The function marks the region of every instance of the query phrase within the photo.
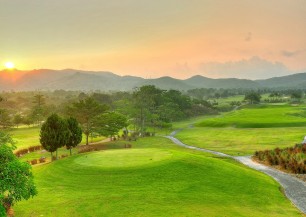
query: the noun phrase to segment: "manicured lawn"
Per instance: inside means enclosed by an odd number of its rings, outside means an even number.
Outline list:
[[[40,145],[39,138],[40,128],[38,127],[29,127],[31,128],[25,127],[21,127],[23,128],[14,128],[7,132],[9,133],[13,136],[12,137],[17,143],[16,142],[17,149],[27,148],[31,146],[33,146]],[[89,138],[89,142],[95,142],[103,140],[106,137],[98,137],[90,139]],[[84,135],[81,143],[84,144],[86,141],[86,139]]]
[[[241,155],[254,154],[255,151],[260,150],[272,149],[278,147],[289,147],[301,142],[306,134],[306,127],[275,128],[235,128],[231,127],[225,128],[199,127],[194,127],[185,129],[177,134],[176,137],[186,144],[222,152],[233,155]]]
[[[278,147],[289,147],[301,142],[306,134],[306,109],[305,105],[296,106],[286,105],[254,105],[252,106],[245,106],[240,110],[233,111],[219,116],[202,120],[196,120],[193,128],[186,128],[182,131],[178,133],[176,137],[185,143],[190,145],[218,151],[233,155],[240,155],[253,154],[255,151],[260,150],[272,149]]]
[[[259,105],[255,106],[246,106],[239,110],[233,111],[217,117],[215,118],[205,120],[197,124],[197,126],[204,127],[226,127],[249,128],[260,128],[283,127],[297,127],[306,126],[306,106],[304,105],[297,106],[285,105]]]
[[[142,139],[132,142],[133,148],[124,150],[110,150],[77,155],[45,165],[34,166],[34,174],[39,194],[32,199],[18,203],[15,207],[15,214],[20,217],[37,216],[85,217],[90,216],[203,216],[215,217],[220,216],[278,216],[303,216],[291,204],[279,190],[279,185],[270,177],[245,167],[229,159],[215,158],[210,155],[188,150],[175,146],[168,139],[155,137]]]

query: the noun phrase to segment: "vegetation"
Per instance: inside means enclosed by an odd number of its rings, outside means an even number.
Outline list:
[[[254,157],[254,158],[269,165],[274,166],[279,166],[281,169],[286,170],[293,173],[302,174],[306,174],[306,144],[298,144],[293,147],[283,148],[284,149],[276,148],[274,150],[256,151]]]
[[[265,175],[247,168],[231,160],[216,158],[209,155],[190,151],[177,147],[165,138],[151,137],[131,142],[133,149],[103,151],[77,155],[49,164],[35,167],[34,171],[38,188],[40,192],[38,196],[27,202],[20,203],[15,209],[19,216],[90,216],[120,216],[124,215],[137,216],[217,216],[221,213],[226,213],[228,217],[240,215],[245,216],[301,216],[301,214],[296,210],[279,190],[279,185],[271,178]],[[111,144],[122,143],[122,141],[116,141]],[[54,207],[63,207],[55,210]]]
[[[209,119],[197,124],[197,126],[202,127],[225,127],[248,128],[260,128],[283,127],[299,127],[306,126],[305,106],[303,105],[298,106],[284,105],[252,105],[248,106],[245,106],[239,109],[215,118]]]
[[[109,112],[101,115],[96,118],[95,123],[97,129],[95,131],[99,133],[99,134],[107,137],[110,136],[111,138],[116,135],[118,135],[119,131],[128,126],[128,124],[126,116],[116,112]]]
[[[75,102],[72,106],[67,109],[69,109],[68,114],[76,118],[81,125],[82,126],[82,130],[84,133],[86,137],[86,145],[90,144],[89,143],[89,138],[90,134],[94,133],[94,129],[96,128],[95,121],[97,117],[108,109],[107,106],[103,105],[100,104],[91,97],[85,97],[85,99],[84,99],[79,100],[79,102]]]
[[[261,95],[257,92],[251,92],[246,94],[245,95],[244,101],[245,100],[250,102],[250,104],[259,103],[261,98]]]
[[[294,144],[300,142],[305,135],[306,127],[292,127],[288,128],[284,127],[280,128],[240,128],[228,127],[224,128],[210,127],[194,127],[192,128],[184,129],[175,136],[182,141],[187,144],[212,150],[218,151],[232,155],[249,155],[254,154],[254,152],[258,150],[273,149],[278,147],[283,148],[290,146],[290,144]]]
[[[193,128],[185,129],[176,135],[179,139],[187,144],[204,148],[218,151],[233,155],[238,155],[253,154],[255,151],[260,150],[273,149],[278,147],[283,148],[287,147],[291,144],[299,143],[304,138],[306,130],[305,106],[303,105],[296,106],[286,105],[253,105],[251,106],[243,106],[241,109],[227,113],[223,115],[202,120],[194,120],[193,122],[195,123]]]
[[[0,203],[0,213],[4,211],[1,208],[6,208],[6,213],[11,216],[13,214],[12,207],[15,203],[24,199],[27,200],[37,194],[36,188],[33,181],[33,176],[31,171],[31,167],[28,163],[20,162],[17,157],[13,153],[14,147],[12,139],[6,134],[0,131]]]
[[[82,130],[79,125],[79,124],[75,118],[70,117],[65,121],[67,121],[67,125],[69,132],[69,136],[68,140],[66,144],[66,147],[69,151],[70,149],[70,155],[72,155],[71,150],[79,144],[81,143],[82,139]]]
[[[41,128],[40,135],[40,142],[44,149],[51,153],[51,157],[52,157],[53,152],[56,152],[56,159],[58,159],[58,156],[57,149],[66,145],[72,145],[68,143],[69,141],[70,133],[69,129],[67,125],[67,122],[56,114],[52,114],[42,126]]]
[[[158,136],[169,134],[173,129],[188,128],[178,133],[177,137],[187,144],[202,147],[235,155],[250,154],[258,150],[273,149],[277,147],[283,148],[302,139],[305,133],[306,125],[305,107],[302,103],[302,94],[298,105],[291,96],[291,104],[275,104],[288,101],[293,91],[286,90],[259,90],[255,92],[241,89],[200,89],[183,93],[176,90],[163,90],[151,85],[136,88],[133,92],[102,93],[97,91],[88,93],[73,91],[2,93],[0,99],[0,119],[3,119],[1,127],[12,133],[18,142],[18,150],[14,153],[23,161],[27,161],[33,165],[50,161],[44,158],[44,153],[38,145],[39,137],[39,125],[42,125],[40,133],[42,145],[47,151],[56,152],[61,160],[41,165],[34,165],[34,172],[39,193],[33,200],[20,202],[15,209],[19,216],[120,216],[123,212],[130,216],[217,216],[225,211],[228,216],[301,216],[279,190],[279,185],[272,179],[265,175],[247,168],[229,159],[217,158],[210,155],[196,152],[175,146],[168,140]],[[293,149],[277,149],[287,161],[283,164],[288,169],[294,158],[298,165],[305,165],[303,147]],[[106,136],[114,139],[110,142],[89,145],[89,138],[95,138],[97,142]],[[271,104],[255,104],[260,97]],[[82,129],[84,133],[83,143],[88,144],[74,149],[82,140]],[[257,151],[264,161],[271,158]],[[217,116],[218,111],[229,111],[234,110]],[[138,135],[150,137],[136,139]],[[61,210],[53,209],[62,206]]]

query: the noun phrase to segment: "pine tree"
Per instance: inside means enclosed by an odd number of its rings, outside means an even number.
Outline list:
[[[57,153],[57,149],[66,145],[67,145],[70,133],[67,124],[67,122],[56,114],[52,114],[52,115],[48,117],[47,121],[42,125],[40,133],[40,142],[44,149],[50,152],[51,152],[51,159],[54,151],[55,152],[56,150],[56,159],[58,158]]]
[[[70,155],[72,154],[71,151],[72,148],[77,146],[82,140],[82,129],[80,127],[78,122],[75,118],[71,117],[67,119],[67,125],[70,132],[68,141],[66,145],[66,148],[70,150]]]

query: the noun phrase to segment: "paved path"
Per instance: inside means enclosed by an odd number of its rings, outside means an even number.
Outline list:
[[[264,165],[260,164],[256,162],[252,161],[251,156],[231,156],[223,153],[205,149],[192,146],[183,143],[174,136],[179,132],[179,130],[173,132],[168,136],[165,137],[168,138],[178,145],[187,148],[200,151],[211,153],[219,156],[232,158],[240,162],[249,167],[262,172],[270,176],[280,183],[284,190],[286,195],[297,208],[306,215],[306,183],[288,174]]]

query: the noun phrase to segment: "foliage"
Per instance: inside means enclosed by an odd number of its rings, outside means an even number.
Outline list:
[[[70,118],[66,119],[67,122],[67,126],[69,131],[69,135],[68,142],[66,144],[66,148],[70,150],[70,156],[71,154],[71,150],[72,148],[77,146],[82,140],[82,130],[79,125],[79,124],[75,118],[69,117]]]
[[[260,93],[256,92],[250,92],[246,94],[245,95],[244,101],[245,100],[250,102],[250,104],[259,103],[261,98],[261,97]]]
[[[6,215],[6,211],[2,204],[0,204],[0,217],[5,217]],[[0,97],[0,99],[1,99],[1,98]]]
[[[303,97],[303,92],[298,90],[293,90],[290,95],[291,99],[292,102],[294,103],[298,103],[300,102],[302,97]]]
[[[37,193],[36,188],[33,181],[33,176],[31,171],[31,167],[28,163],[20,162],[13,152],[14,146],[10,144],[12,140],[8,136],[1,132],[0,137],[1,144],[0,142],[0,203],[8,210],[13,205],[17,202],[23,199],[27,200],[31,197],[35,196]]]
[[[56,114],[51,114],[53,115],[49,116],[45,123],[42,126],[40,132],[40,142],[44,149],[52,153],[56,151],[57,151],[58,148],[65,146],[68,142],[70,133],[67,124],[67,122]]]
[[[8,110],[4,109],[1,109],[0,107],[0,128],[8,128],[12,126],[12,121],[9,114]]]
[[[273,149],[275,150],[256,151],[254,157],[260,161],[262,161],[270,165],[275,166],[279,166],[283,169],[294,173],[301,174],[306,174],[306,144],[298,144],[293,147],[285,148],[282,149],[278,148]]]
[[[120,130],[128,126],[127,120],[126,116],[116,112],[107,112],[109,113],[105,113],[97,117],[95,121],[97,126],[95,131],[97,131],[100,135],[107,136],[111,136],[117,135]]]
[[[215,114],[216,112],[212,105],[205,100],[193,99],[177,90],[162,90],[152,85],[146,85],[148,86],[143,86],[137,89],[133,92],[133,103],[132,107],[134,108],[132,115],[136,129],[140,131],[143,136],[148,127],[155,129],[156,127],[160,128],[164,128],[164,126],[168,126],[170,122],[182,120],[188,117],[192,117],[205,114]]]
[[[19,125],[23,123],[23,118],[21,114],[16,114],[14,117],[13,121],[15,126],[17,126],[17,129]]]
[[[71,116],[76,118],[81,125],[83,133],[86,135],[86,145],[90,144],[88,139],[90,134],[93,133],[96,127],[95,122],[95,118],[96,120],[97,116],[102,114],[108,110],[108,107],[99,103],[96,101],[91,97],[87,97],[84,99],[82,99],[77,102],[73,103],[72,106],[68,107],[68,114]]]

